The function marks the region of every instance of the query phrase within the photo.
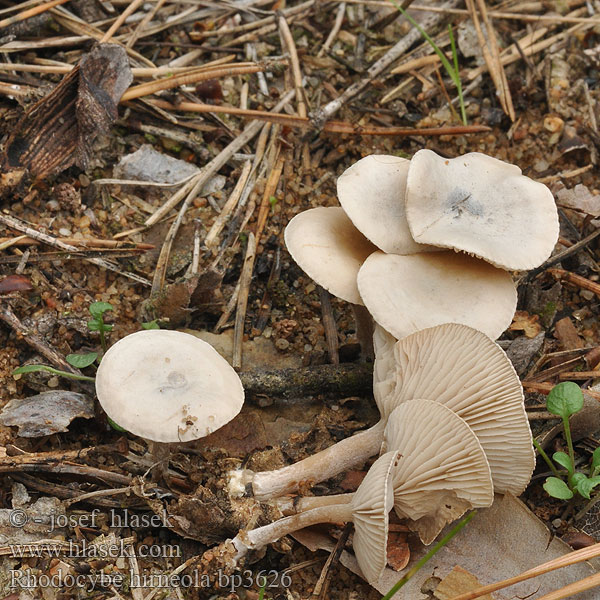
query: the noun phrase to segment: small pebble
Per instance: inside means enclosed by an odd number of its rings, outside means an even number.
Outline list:
[[[286,350],[290,345],[289,341],[283,338],[280,338],[276,340],[275,345],[277,349],[282,350]]]

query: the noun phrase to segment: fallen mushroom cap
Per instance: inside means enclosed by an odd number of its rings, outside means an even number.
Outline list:
[[[124,337],[111,347],[103,357],[96,376],[96,389],[99,402],[109,417],[125,429],[148,440],[167,443],[188,441],[204,437],[228,422],[239,413],[243,404],[244,392],[240,379],[231,366],[207,343],[191,335],[176,331],[158,330],[146,330]]]
[[[461,324],[446,324],[417,332],[400,340],[394,347],[396,386],[390,404],[395,407],[416,397],[430,398],[445,405],[462,418],[476,434],[486,454],[491,470],[495,490],[501,493],[510,492],[517,496],[524,491],[531,477],[535,464],[531,432],[524,405],[524,397],[521,382],[505,352],[495,343],[481,332]]]
[[[404,256],[374,252],[365,262],[358,273],[358,287],[365,305],[376,321],[391,334],[399,339],[421,329],[449,322],[463,323],[478,329],[495,340],[510,325],[517,304],[517,293],[510,274],[483,261],[458,253],[448,251]]]
[[[536,267],[549,257],[558,239],[559,227],[557,210],[552,193],[546,186],[523,175],[518,167],[480,153],[471,153],[452,159],[446,159],[429,150],[420,150],[412,158],[408,175],[406,195],[406,214],[412,236],[417,242],[465,251],[505,269],[524,270]]]
[[[369,584],[377,581],[383,572],[387,563],[387,542],[389,523],[389,513],[394,504],[394,499],[391,476],[395,467],[399,452],[391,451],[376,459],[353,496],[351,503],[353,512],[354,531],[353,545],[357,560]]]
[[[405,212],[405,190],[410,161],[406,159],[388,155],[370,155],[353,164],[337,179],[337,193],[341,206],[360,232],[380,249],[389,253],[410,254],[436,249],[415,242],[409,230]]]
[[[284,236],[287,248],[294,260],[314,281],[336,296],[354,304],[363,304],[359,294],[356,279],[360,267],[368,256],[376,249],[354,226],[342,209],[338,207],[320,207],[305,211],[295,216],[286,227]]]
[[[399,517],[411,519],[410,527],[417,531],[423,543],[430,544],[445,525],[459,517],[470,508],[490,506],[493,500],[493,485],[488,462],[484,451],[475,434],[465,421],[444,405],[431,400],[414,399],[401,405],[391,413],[384,435],[384,448],[389,451],[398,450],[400,455],[392,472],[394,495],[394,508]]]

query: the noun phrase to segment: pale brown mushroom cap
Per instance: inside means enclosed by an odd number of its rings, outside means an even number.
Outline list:
[[[445,324],[417,332],[399,341],[394,348],[396,386],[392,402],[395,406],[418,397],[433,399],[449,408],[463,419],[476,434],[487,456],[496,492],[520,495],[528,484],[535,466],[532,436],[525,410],[522,385],[511,362],[503,350],[483,333],[461,324]]]
[[[399,457],[392,471],[394,494],[394,508],[399,517],[411,519],[410,527],[417,531],[423,543],[430,544],[446,524],[458,518],[469,508],[490,506],[493,500],[493,486],[489,466],[484,451],[475,434],[465,421],[444,405],[431,400],[416,399],[399,405],[389,417],[384,436],[386,451],[399,450]]]
[[[376,321],[393,336],[399,339],[421,329],[451,322],[463,323],[481,331],[495,340],[511,324],[517,301],[517,294],[515,286],[509,273],[478,259],[454,252],[441,252],[401,256],[375,252],[367,259],[358,274],[358,286],[363,302]]]
[[[546,186],[523,175],[518,167],[480,153],[471,153],[452,159],[446,159],[429,150],[424,149],[417,152],[412,158],[408,175],[406,197],[406,215],[413,238],[419,242],[458,250],[473,254],[499,267],[512,270],[525,270],[537,267],[549,257],[558,239],[559,230],[558,215],[553,195]]]
[[[391,475],[395,467],[399,452],[390,451],[377,459],[370,468],[353,497],[351,502],[353,514],[354,530],[353,545],[357,560],[369,584],[377,581],[383,572],[387,563],[387,542],[389,522],[389,513],[394,504],[394,498]]]
[[[244,397],[243,387],[237,373],[209,344],[191,335],[176,331],[158,330],[145,330],[123,337],[107,351],[101,362],[96,375],[96,388],[98,399],[106,413],[114,422],[134,434],[153,441],[168,443],[189,441],[206,436],[233,419],[242,408]]]
[[[337,181],[338,198],[342,207],[359,231],[380,249],[388,253],[407,254],[432,250],[432,248],[415,242],[409,230],[405,212],[405,194],[407,177],[410,161],[406,159],[389,155],[370,155],[360,160],[344,171]]]
[[[319,207],[302,212],[295,216],[286,227],[284,237],[287,248],[295,262],[318,284],[336,296],[354,304],[363,305],[356,282],[358,271],[365,260],[376,248],[354,226],[341,207]]]

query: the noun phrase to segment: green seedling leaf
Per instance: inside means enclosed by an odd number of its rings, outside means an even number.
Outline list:
[[[121,432],[126,432],[128,431],[120,426],[107,416],[107,421],[110,426],[115,430]]]
[[[589,478],[585,477],[577,482],[576,489],[581,496],[587,499],[590,499],[590,493],[596,486],[600,484],[600,477],[595,477]]]
[[[110,303],[104,302],[95,302],[89,305],[89,310],[90,314],[96,319],[102,319],[103,314],[108,311],[112,311],[113,307]]]
[[[156,319],[152,321],[148,322],[142,322],[141,326],[143,330],[153,330],[160,329],[160,327]]]
[[[73,353],[66,356],[66,361],[73,366],[81,369],[91,365],[95,362],[98,356],[98,352],[90,352],[92,353],[81,354],[77,354]]]
[[[113,329],[113,325],[104,323],[102,319],[95,319],[88,321],[87,326],[90,331],[101,331],[108,332]]]
[[[569,456],[564,452],[555,452],[552,457],[555,462],[565,468],[571,477],[574,473],[574,466]]]
[[[556,385],[550,392],[547,399],[547,407],[548,411],[565,419],[578,412],[583,408],[583,394],[579,386],[573,382],[563,382]]]
[[[568,478],[568,484],[571,490],[576,490],[578,486],[582,481],[587,480],[587,476],[584,474],[580,472],[575,472],[573,475]]]
[[[591,477],[595,477],[600,469],[600,447],[593,451],[591,466],[590,467],[590,473]]]
[[[573,498],[573,493],[564,481],[558,478],[554,477],[548,477],[543,485],[544,490],[552,497],[559,499],[567,500]]]

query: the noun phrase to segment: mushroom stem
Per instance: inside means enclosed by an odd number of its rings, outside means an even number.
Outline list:
[[[361,356],[365,361],[368,360],[372,361],[374,357],[373,337],[374,331],[374,322],[371,315],[365,306],[355,304],[351,304],[356,325],[356,335],[361,347]]]
[[[346,503],[319,507],[284,518],[254,530],[241,532],[232,540],[237,552],[234,560],[238,561],[246,555],[248,551],[258,549],[278,540],[282,537],[303,528],[320,523],[330,523],[347,522],[353,520],[353,508],[351,504]]]
[[[162,479],[166,482],[170,452],[170,444],[156,441],[146,440],[153,460],[152,475],[153,482]]]
[[[385,421],[379,421],[376,425],[351,437],[345,439],[301,461],[274,471],[268,471],[256,473],[249,472],[250,477],[246,481],[251,484],[253,494],[258,500],[262,501],[296,491],[300,483],[304,481],[309,481],[316,483],[326,480],[356,465],[379,453],[381,446],[385,425]]]
[[[344,494],[339,494],[324,496],[286,497],[276,498],[270,502],[286,516],[292,515],[311,510],[321,507],[338,504],[346,504],[351,502],[354,495],[353,493],[348,493]]]

